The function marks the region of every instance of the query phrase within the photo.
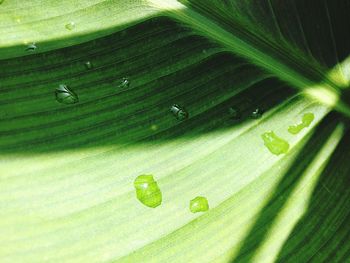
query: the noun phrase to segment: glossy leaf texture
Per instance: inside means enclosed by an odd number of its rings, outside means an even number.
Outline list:
[[[349,55],[350,48],[348,14],[350,10],[348,1],[277,1],[230,0],[180,1],[168,0],[130,1],[113,0],[69,1],[5,1],[0,6],[0,256],[1,262],[332,262],[347,262],[350,258],[350,198],[349,185],[350,179],[348,115]],[[137,199],[134,183],[139,175],[152,175],[157,182],[158,202],[148,207]],[[207,198],[209,210],[191,214],[189,203],[198,196]],[[312,113],[314,118],[295,135],[287,131],[290,126],[300,124],[303,116]],[[63,85],[70,88],[64,92],[74,103],[58,103],[54,91]],[[269,137],[272,149],[264,144],[263,135],[272,133],[276,136]]]

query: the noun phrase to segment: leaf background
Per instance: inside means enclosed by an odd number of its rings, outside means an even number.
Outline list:
[[[305,97],[302,93],[308,86],[297,86],[307,82],[318,90],[324,86],[346,102],[349,77],[346,60],[349,44],[348,1],[207,1],[185,1],[183,5],[173,1],[75,1],[23,1],[5,1],[0,7],[0,94],[0,147],[1,151],[0,206],[1,262],[105,262],[347,262],[349,258],[349,159],[347,120],[337,113],[330,113],[332,104],[320,104],[315,97]],[[163,205],[155,209],[145,208],[136,200],[132,182],[136,176],[145,173],[154,174],[163,193]],[[266,149],[259,135],[270,129],[289,141],[291,148],[287,155],[275,157]],[[54,99],[54,90],[61,82],[69,85],[79,96],[79,104],[68,106],[58,104]],[[288,125],[297,123],[304,112],[313,112],[316,118],[310,127],[294,137],[287,132]],[[204,195],[209,199],[210,210],[203,214],[191,214],[188,209],[189,200],[197,195]],[[214,24],[224,33],[242,41],[240,46],[226,45],[203,27]],[[173,102],[184,105],[191,115],[188,121],[178,122],[168,111]],[[231,120],[227,110],[230,106],[238,106],[243,114],[241,122]],[[251,120],[248,115],[258,106],[267,110],[261,119]],[[254,49],[270,58],[262,64],[256,63],[255,53],[246,52]],[[33,55],[25,51],[26,43],[36,42],[38,49]],[[124,76],[130,78],[130,87],[126,89],[117,88]],[[70,32],[64,26],[72,20],[78,27]],[[85,61],[92,61],[93,70],[85,70]],[[282,65],[290,71],[282,71],[275,65]]]

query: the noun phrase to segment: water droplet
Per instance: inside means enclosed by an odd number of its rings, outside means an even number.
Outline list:
[[[229,110],[229,114],[231,119],[237,120],[241,118],[241,113],[239,109],[235,107],[230,107]]]
[[[157,207],[158,206],[162,203],[162,194],[159,187],[157,183],[154,179],[153,175],[139,175],[134,181],[134,186],[136,190],[136,196],[139,201],[146,206],[153,208]]]
[[[310,126],[310,125],[314,119],[314,114],[312,113],[305,113],[302,118],[302,122],[296,125],[293,125],[289,126],[288,131],[289,133],[293,134],[297,134],[303,129]]]
[[[60,84],[59,86],[55,91],[56,99],[59,103],[66,104],[73,104],[79,102],[77,94],[75,93],[65,85],[64,84]]]
[[[302,122],[305,127],[309,127],[312,122],[313,121],[315,117],[313,113],[305,113],[302,118]]]
[[[302,124],[297,124],[299,125],[293,125],[289,126],[288,131],[290,133],[295,135],[296,134],[297,134],[304,128]]]
[[[208,201],[205,197],[199,196],[197,196],[197,197],[191,200],[190,203],[190,210],[192,213],[203,212],[208,211],[209,210],[209,206]]]
[[[68,30],[74,30],[76,26],[75,22],[71,22],[67,24],[66,23],[65,28]]]
[[[119,85],[118,84],[118,88],[128,88],[130,86],[130,82],[128,78],[124,77],[121,81]]]
[[[37,48],[36,44],[34,43],[30,43],[32,44],[28,44],[26,49],[25,50],[30,52],[34,52]]]
[[[251,118],[256,119],[261,118],[263,114],[263,110],[260,108],[256,108],[252,111],[251,116]]]
[[[264,144],[269,150],[272,154],[278,155],[287,153],[289,149],[289,143],[283,139],[279,137],[272,131],[268,131],[261,135],[262,138],[264,142]]]
[[[154,124],[152,125],[151,125],[150,129],[153,131],[157,131],[158,130],[158,126]]]
[[[85,62],[85,65],[86,69],[92,69],[93,67],[92,63],[89,61]]]
[[[187,119],[189,116],[188,112],[183,108],[180,106],[176,104],[175,104],[171,106],[170,110],[176,118],[177,119],[182,121],[183,120]]]

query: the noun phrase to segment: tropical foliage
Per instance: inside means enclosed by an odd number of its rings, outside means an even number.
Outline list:
[[[350,66],[350,25],[348,21],[350,2],[345,0],[286,1],[270,0],[40,0],[22,1],[0,0],[0,214],[0,262],[293,262],[350,262],[350,134],[348,130]],[[141,189],[147,181],[158,194],[152,202],[147,199],[153,193]]]

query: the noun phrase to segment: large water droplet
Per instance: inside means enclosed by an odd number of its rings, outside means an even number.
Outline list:
[[[256,119],[261,118],[263,114],[263,109],[259,108],[255,108],[252,112],[251,114],[251,118]]]
[[[124,77],[121,81],[119,85],[118,84],[118,88],[128,88],[130,85],[130,80],[128,78]]]
[[[136,190],[136,196],[139,201],[146,206],[153,208],[157,207],[158,206],[162,203],[162,194],[159,187],[157,183],[154,179],[153,175],[141,175],[136,178],[134,182],[134,186]]]
[[[229,114],[231,119],[237,120],[241,118],[241,113],[239,109],[235,107],[230,107],[229,110]]]
[[[73,104],[79,102],[77,94],[75,93],[69,88],[65,85],[64,84],[60,84],[58,88],[56,88],[55,93],[56,99],[59,103],[66,104]]]
[[[287,153],[289,149],[289,143],[283,139],[279,137],[272,131],[268,131],[261,135],[262,138],[264,142],[264,144],[269,150],[272,154],[278,155]]]
[[[302,118],[302,122],[305,127],[309,127],[310,125],[313,121],[315,117],[313,113],[305,113]]]
[[[65,28],[68,30],[74,30],[76,26],[75,22],[69,22],[69,23],[65,25]]]
[[[92,63],[89,61],[85,62],[85,65],[86,69],[92,69],[93,67]]]
[[[171,106],[170,110],[172,113],[176,118],[177,119],[182,121],[183,120],[187,119],[189,116],[188,112],[183,108],[177,104],[175,104]]]
[[[289,132],[292,134],[297,134],[303,129],[310,126],[310,125],[314,119],[314,114],[312,113],[305,113],[302,118],[302,122],[296,125],[293,125],[289,126],[288,131]]]
[[[37,48],[37,47],[35,43],[30,43],[32,44],[28,44],[25,50],[30,52],[34,52]]]
[[[192,213],[203,212],[208,211],[209,210],[209,206],[208,201],[205,197],[199,196],[197,196],[197,197],[191,200],[190,203],[190,210]]]

